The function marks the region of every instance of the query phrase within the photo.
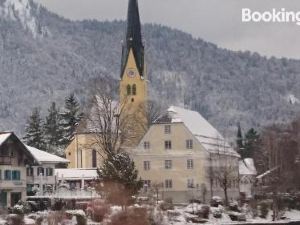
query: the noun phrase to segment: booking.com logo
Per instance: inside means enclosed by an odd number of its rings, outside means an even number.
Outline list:
[[[281,10],[275,9],[268,11],[261,12],[257,11],[252,11],[251,9],[247,8],[243,8],[242,11],[242,22],[253,22],[258,23],[256,22],[275,23],[288,23],[292,22],[298,24],[296,25],[300,25],[300,11],[295,12],[293,11],[286,11],[285,7],[280,9]]]

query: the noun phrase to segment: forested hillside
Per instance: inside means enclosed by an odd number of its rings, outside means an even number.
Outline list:
[[[294,117],[300,109],[299,99],[300,95],[300,61],[287,59],[265,58],[256,53],[244,52],[235,52],[219,48],[215,45],[200,39],[196,39],[188,34],[162,26],[148,24],[143,26],[143,30],[146,49],[146,56],[148,77],[150,81],[151,95],[158,100],[162,100],[167,104],[180,104],[199,111],[223,132],[234,129],[239,120],[244,128],[257,127],[271,123],[285,121]],[[89,21],[69,21],[32,2],[13,0],[0,0],[0,130],[12,130],[19,134],[23,132],[26,120],[33,107],[39,106],[44,114],[52,101],[62,104],[65,97],[74,90],[77,96],[83,103],[86,99],[91,80],[103,78],[110,84],[117,83],[120,75],[121,41],[124,37],[125,23],[120,21],[109,22]]]

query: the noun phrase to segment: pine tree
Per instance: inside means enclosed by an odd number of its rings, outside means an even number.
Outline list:
[[[65,99],[65,109],[63,113],[61,115],[62,119],[62,123],[61,123],[63,130],[63,136],[62,144],[66,146],[73,139],[76,128],[80,121],[82,117],[82,113],[80,113],[80,106],[77,100],[76,99],[74,94],[71,94],[70,96]]]
[[[62,148],[62,144],[63,134],[61,126],[60,127],[61,121],[61,117],[59,114],[59,110],[56,106],[56,102],[53,102],[48,110],[48,115],[45,122],[44,127],[45,140],[46,144],[46,148],[48,152],[53,153],[60,155],[63,155],[61,150]]]
[[[26,128],[25,131],[26,133],[23,139],[27,145],[40,149],[44,149],[45,147],[44,136],[42,126],[43,128],[43,122],[40,116],[40,112],[38,108],[34,108],[32,113],[27,122]]]
[[[253,158],[254,154],[256,150],[259,146],[260,137],[256,130],[252,128],[245,134],[245,140],[244,147],[245,151],[244,158]]]
[[[102,167],[98,171],[98,180],[104,184],[104,192],[110,192],[107,195],[108,200],[112,203],[118,204],[119,203],[123,205],[127,205],[130,200],[131,196],[135,195],[142,187],[143,183],[138,177],[138,172],[133,161],[126,152],[121,152],[123,153],[109,155],[104,161]]]
[[[237,139],[236,141],[237,149],[238,152],[241,156],[241,158],[244,158],[244,150],[243,137],[241,129],[240,123],[238,123]]]

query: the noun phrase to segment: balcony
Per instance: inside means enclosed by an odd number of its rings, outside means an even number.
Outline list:
[[[9,156],[0,156],[0,165],[11,165],[12,163],[12,158]]]

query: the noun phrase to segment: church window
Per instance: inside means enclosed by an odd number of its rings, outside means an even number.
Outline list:
[[[127,88],[127,95],[131,95],[131,87],[128,83]]]
[[[136,95],[137,93],[137,91],[136,84],[133,84],[132,89],[132,95]]]
[[[97,166],[97,154],[96,150],[92,150],[92,168],[96,168]]]

